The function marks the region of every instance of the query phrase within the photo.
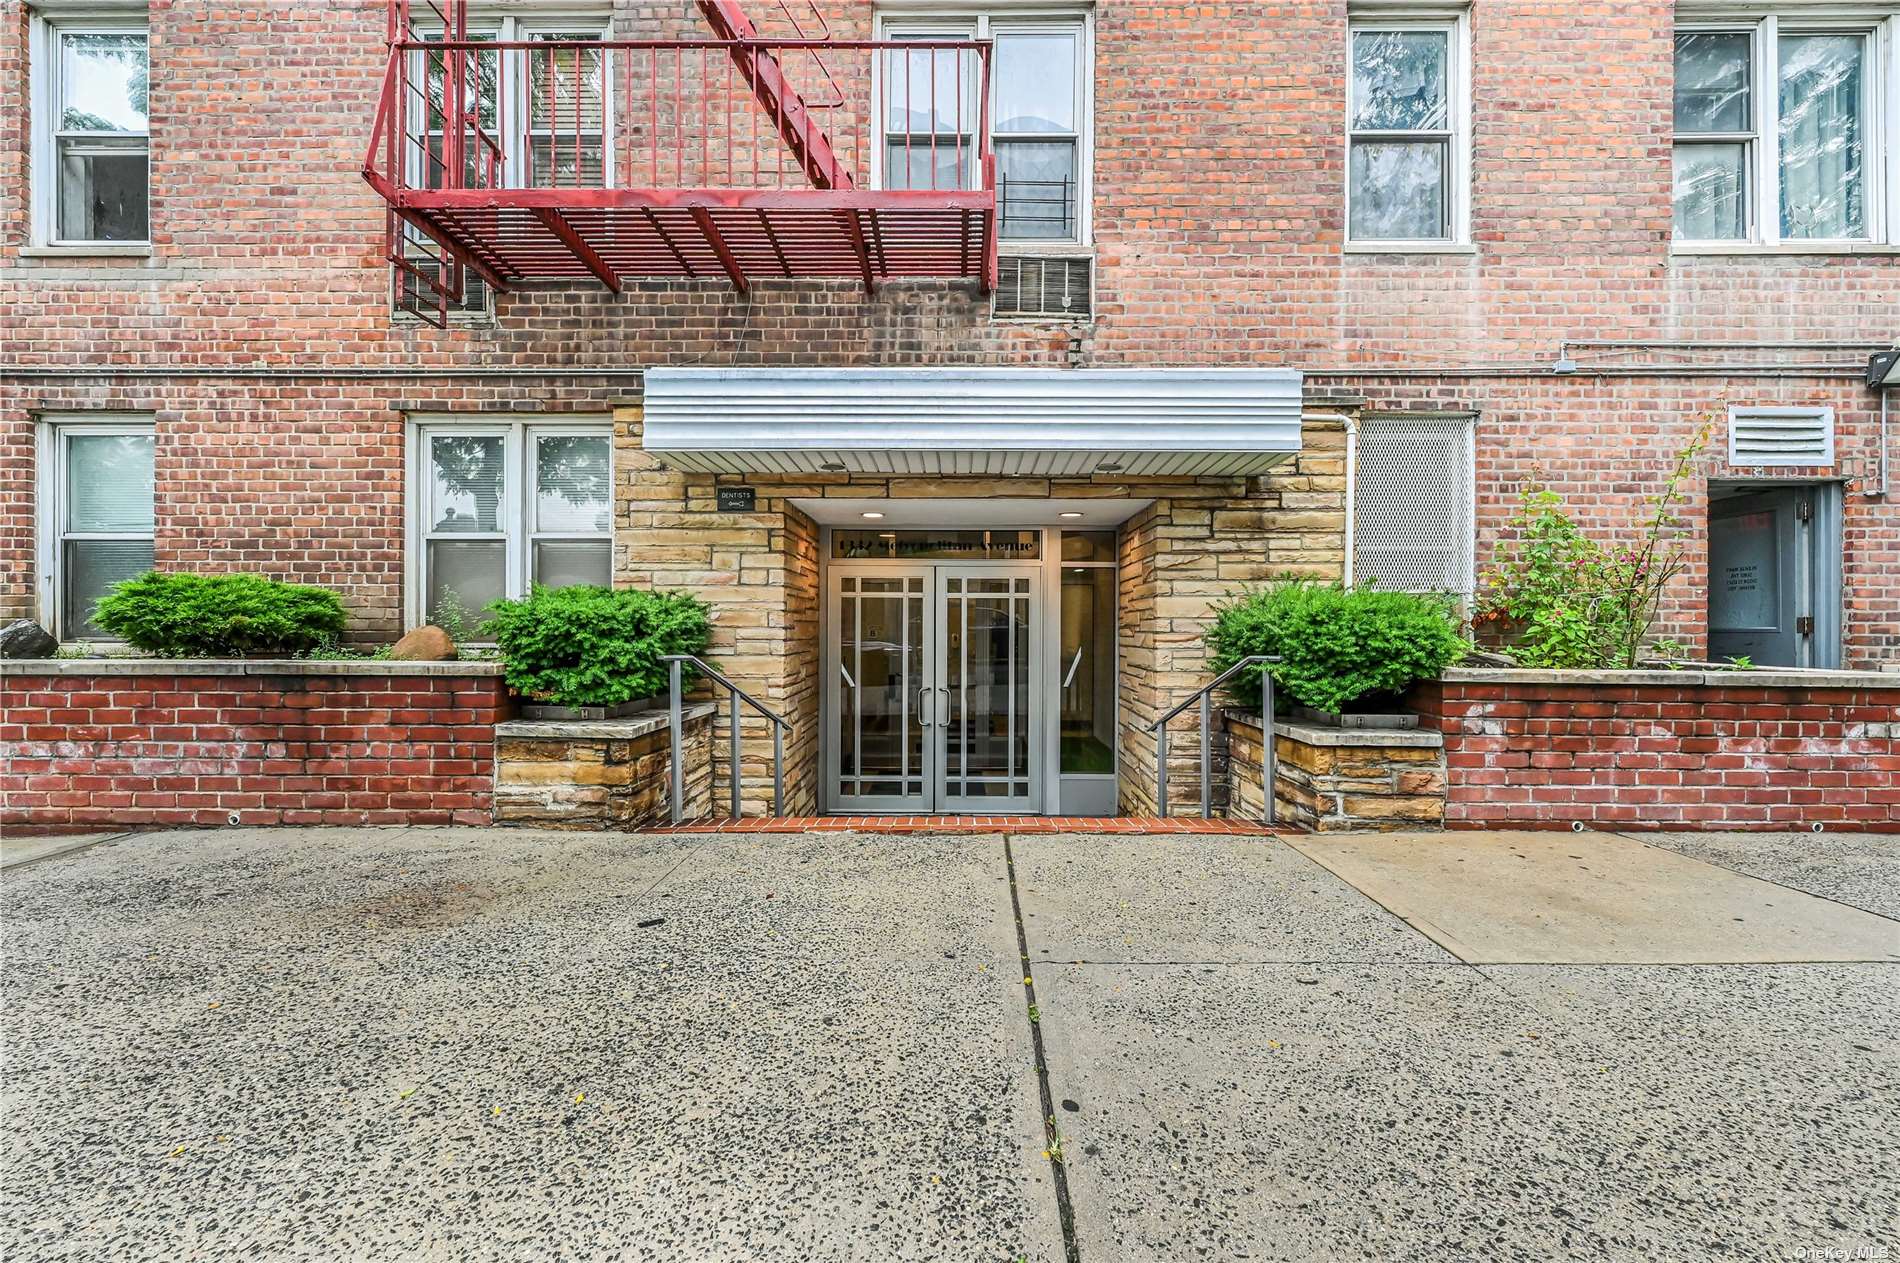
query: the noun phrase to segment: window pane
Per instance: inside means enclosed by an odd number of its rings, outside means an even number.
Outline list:
[[[571,48],[529,49],[530,79],[528,104],[531,130],[545,131],[552,127],[597,134],[603,128],[604,104],[601,48]],[[599,30],[588,32],[545,33],[529,37],[535,41],[588,41],[600,39]]]
[[[90,140],[60,139],[58,238],[70,241],[143,241],[149,238],[148,203],[148,157],[142,139],[127,147]]]
[[[1078,38],[1073,34],[1020,34],[996,36],[993,56],[996,87],[995,133],[1075,131],[1075,78]]]
[[[483,620],[485,607],[505,596],[505,543],[501,541],[468,541],[436,540],[428,543],[428,585],[426,619],[433,623],[440,622],[446,611],[452,611],[466,630],[474,630]]]
[[[1116,572],[1105,567],[1063,571],[1062,584],[1060,689],[1061,711],[1061,771],[1066,774],[1113,774],[1115,770],[1116,628]]]
[[[971,145],[966,136],[959,147],[954,137],[938,135],[934,154],[929,135],[917,135],[904,140],[890,140],[887,144],[884,186],[889,189],[953,189],[967,187]]]
[[[71,434],[67,440],[66,530],[75,533],[151,533],[154,529],[154,440],[152,435]]]
[[[60,44],[61,129],[65,130],[139,132],[147,131],[147,40],[143,31],[61,35]]]
[[[1062,556],[1063,561],[1093,561],[1112,562],[1117,559],[1115,531],[1092,531],[1086,532],[1064,531],[1061,538]]]
[[[974,50],[924,49],[904,53],[886,52],[879,54],[879,71],[886,77],[885,98],[888,103],[885,131],[890,134],[974,132],[981,114],[973,99],[978,64]],[[892,38],[946,41],[964,37],[946,34],[906,36],[897,35]]]
[[[62,544],[63,556],[61,634],[71,638],[109,638],[90,619],[96,604],[117,582],[136,577],[154,568],[154,546],[151,540],[123,541],[68,540]]]
[[[1446,201],[1446,146],[1444,142],[1385,142],[1355,141],[1351,153],[1351,238],[1355,240],[1408,240],[1443,239],[1448,235]]]
[[[1709,132],[1753,132],[1750,88],[1753,39],[1745,33],[1686,33],[1676,37],[1676,72],[1673,125],[1678,133]]]
[[[503,528],[502,509],[505,493],[504,439],[500,436],[440,435],[431,438],[431,532],[501,532]]]
[[[1449,34],[1443,31],[1359,31],[1353,37],[1354,130],[1436,130],[1449,128],[1448,76]]]
[[[1014,239],[1069,239],[1075,236],[1077,188],[1077,156],[1075,142],[999,141],[996,147],[999,160],[999,192],[1003,237]]]
[[[534,573],[531,582],[547,587],[562,587],[580,584],[611,587],[611,542],[603,541],[545,541],[535,544],[533,551]]]
[[[540,532],[572,534],[610,532],[610,438],[604,435],[540,436],[536,441],[536,530]]]
[[[1782,235],[1789,238],[1857,238],[1865,235],[1863,148],[1863,63],[1866,41],[1861,35],[1790,35],[1780,38],[1780,112]]]
[[[1746,183],[1747,144],[1741,143],[1677,144],[1674,153],[1674,234],[1678,239],[1700,241],[1745,239],[1748,233]]]

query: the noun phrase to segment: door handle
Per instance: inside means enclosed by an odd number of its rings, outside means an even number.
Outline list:
[[[1061,684],[1061,689],[1067,689],[1072,683],[1083,657],[1084,648],[1078,647],[1077,651]]]
[[[951,689],[947,686],[936,686],[936,690],[943,694],[942,704],[937,722],[939,726],[947,727],[949,722]]]
[[[927,699],[932,690],[929,686],[924,686],[919,689],[917,704],[917,711],[919,718],[919,726],[928,727],[932,722],[928,714]]]

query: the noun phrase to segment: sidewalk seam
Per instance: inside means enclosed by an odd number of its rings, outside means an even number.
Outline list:
[[[1067,1263],[1081,1263],[1081,1255],[1064,1158],[1057,1157],[1056,1102],[1051,1084],[1036,995],[1025,921],[1021,905],[1011,837],[1006,831],[1002,837],[1010,896],[1021,963],[1024,973],[1025,1018],[1028,1024],[1037,1076],[1045,1139],[1050,1148],[1049,1160]]]

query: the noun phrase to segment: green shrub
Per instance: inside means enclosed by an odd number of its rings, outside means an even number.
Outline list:
[[[538,701],[567,706],[607,706],[666,692],[669,674],[662,656],[703,653],[711,634],[706,604],[684,593],[572,586],[556,589],[536,588],[527,599],[494,602],[484,629],[494,637],[504,662],[504,680],[515,692]]]
[[[291,584],[252,575],[208,575],[152,572],[120,583],[96,604],[95,624],[137,648],[165,657],[295,656],[335,646],[345,626],[345,612],[337,594],[318,587]]]
[[[1207,635],[1214,670],[1222,672],[1247,656],[1279,656],[1283,661],[1271,670],[1279,694],[1318,710],[1340,712],[1365,699],[1398,694],[1416,680],[1433,678],[1467,651],[1452,604],[1443,598],[1288,579],[1247,593],[1217,607],[1215,620]],[[1236,693],[1257,708],[1263,698],[1259,667],[1252,667],[1237,677]]]

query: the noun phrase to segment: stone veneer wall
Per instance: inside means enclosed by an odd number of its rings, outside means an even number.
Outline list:
[[[671,729],[668,713],[660,712],[598,722],[512,722],[499,725],[495,733],[494,821],[498,824],[583,829],[638,829],[671,823],[670,751]],[[684,819],[713,815],[712,705],[698,705],[684,710]]]
[[[1147,727],[1165,700],[1184,695],[1206,679],[1203,635],[1214,603],[1237,587],[1288,573],[1335,579],[1344,571],[1346,420],[1357,400],[1309,399],[1302,454],[1258,478],[928,478],[844,474],[719,476],[676,472],[643,449],[641,408],[616,408],[615,583],[690,590],[715,608],[710,661],[796,726],[787,745],[787,810],[795,815],[816,813],[819,784],[820,588],[817,526],[788,500],[831,496],[909,500],[958,497],[1153,499],[1154,503],[1124,526],[1121,535],[1120,645],[1122,809],[1135,814],[1153,810],[1154,742]],[[744,802],[748,814],[770,810],[770,730],[762,720],[747,719]],[[1182,716],[1172,792],[1188,802],[1199,795],[1190,716]],[[754,513],[719,513],[715,489],[723,483],[748,485],[757,492]],[[723,744],[726,718],[715,717],[715,741]]]
[[[1446,780],[1442,735],[1428,730],[1336,729],[1315,724],[1276,722],[1276,823],[1318,832],[1393,831],[1439,828],[1444,823]],[[1247,712],[1231,711],[1227,713],[1230,815],[1258,821],[1265,816],[1260,717]]]

